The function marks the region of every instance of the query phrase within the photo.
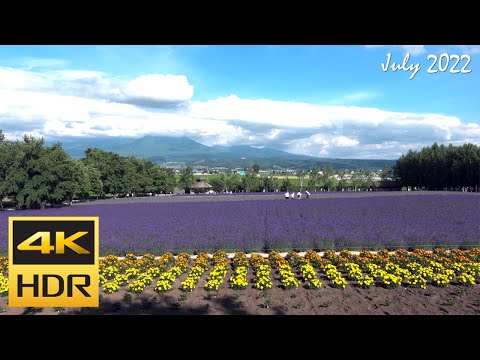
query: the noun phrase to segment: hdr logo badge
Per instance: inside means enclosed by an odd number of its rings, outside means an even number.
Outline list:
[[[13,307],[99,307],[99,265],[98,261],[99,245],[99,217],[9,217],[9,292],[8,306]]]

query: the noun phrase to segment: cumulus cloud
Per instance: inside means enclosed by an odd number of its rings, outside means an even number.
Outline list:
[[[192,98],[194,89],[185,76],[181,75],[146,74],[126,82],[113,78],[102,72],[86,70],[51,70],[40,72],[4,67],[0,67],[0,89],[9,90],[13,89],[74,96],[83,98],[102,99],[110,101],[156,108],[168,108],[179,106]]]
[[[185,76],[148,74],[126,82],[115,79],[102,72],[69,70],[38,72],[0,67],[0,126],[9,138],[21,137],[26,132],[47,137],[88,136],[127,136],[136,137],[152,134],[189,137],[206,145],[231,145],[246,144],[254,146],[267,146],[291,152],[323,157],[396,158],[410,149],[418,149],[434,142],[459,144],[468,142],[479,144],[480,134],[480,125],[475,123],[464,123],[458,117],[432,113],[394,112],[371,107],[340,105],[316,105],[308,103],[279,101],[268,99],[244,99],[234,94],[207,101],[192,101],[193,87]],[[145,102],[164,108],[161,112],[145,106]]]
[[[276,101],[264,99],[243,99],[233,95],[206,102],[192,102],[189,115],[201,119],[203,124],[211,120],[222,121],[240,126],[255,135],[256,142],[302,154],[330,156],[367,157],[373,155],[377,157],[380,155],[394,158],[398,152],[391,144],[406,144],[407,149],[429,145],[435,141],[440,143],[468,141],[479,144],[480,134],[480,125],[474,123],[464,124],[458,117],[432,113],[395,112],[366,107],[352,106],[321,106],[304,103]],[[242,141],[252,145],[251,138],[245,136]],[[369,151],[362,155],[363,150]]]
[[[127,83],[123,90],[125,96],[130,99],[144,99],[162,102],[181,102],[189,100],[193,95],[193,87],[188,82],[187,78],[183,76],[155,74],[150,74],[141,76]]]

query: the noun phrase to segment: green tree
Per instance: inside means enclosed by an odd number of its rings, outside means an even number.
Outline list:
[[[152,181],[151,185],[148,192],[159,193],[173,193],[174,189],[176,185],[175,172],[171,169],[163,168],[157,164],[153,164],[148,170],[149,176]]]
[[[284,177],[286,178],[283,178],[280,189],[283,193],[283,191],[287,191],[291,190],[291,183],[288,177]]]
[[[80,175],[78,184],[74,197],[81,198],[89,198],[91,190],[91,186],[90,181],[87,170],[87,168],[81,160],[74,160],[76,164],[76,165],[79,169],[81,175]]]
[[[26,177],[26,174],[20,173],[18,171],[18,167],[24,157],[20,142],[12,142],[3,140],[5,141],[0,141],[0,209],[3,209],[3,198],[14,195],[18,192],[19,188],[16,182],[16,176]]]
[[[78,191],[80,185],[85,179],[86,174],[82,170],[84,169],[62,149],[60,143],[51,147],[48,151],[49,163],[55,164],[52,169],[51,179],[55,179],[50,184],[49,193],[47,197],[51,203],[59,203],[65,200],[71,203],[75,195]]]
[[[362,188],[364,184],[363,176],[362,175],[359,171],[355,171],[355,172],[352,176],[351,180],[351,184],[353,187],[355,191],[356,191]]]
[[[253,171],[249,171],[243,176],[242,180],[244,189],[249,192],[253,192],[260,191],[261,184],[261,180]]]
[[[423,186],[429,189],[441,189],[455,187],[474,187],[480,185],[480,148],[476,145],[467,143],[460,146],[455,146],[451,144],[449,146],[439,145],[435,142],[432,146],[423,148],[419,151],[410,150],[396,161],[393,167],[393,175],[398,181],[399,186]]]
[[[46,155],[46,150],[44,146],[44,138],[38,139],[26,134],[23,139],[23,143],[21,147],[23,151],[23,157],[10,174],[15,184],[12,188],[15,199],[19,207],[24,208],[39,208],[44,200],[46,201],[48,197],[48,181],[55,181],[49,172],[52,165]]]
[[[325,164],[322,168],[321,174],[319,176],[317,182],[319,188],[326,188],[328,191],[330,185],[329,180],[334,174],[334,172],[333,167],[329,164]]]
[[[232,191],[234,192],[239,191],[242,186],[241,176],[237,174],[227,174],[225,178],[225,186],[226,184],[227,191]]]
[[[24,144],[17,141],[13,142],[7,141],[0,143],[0,204],[4,197],[16,198],[16,196],[28,177],[28,175],[22,165],[25,159],[25,148]],[[3,203],[1,205],[3,209]]]
[[[151,163],[143,159],[139,159],[132,156],[130,156],[124,159],[125,173],[123,180],[124,186],[127,193],[146,194],[151,189],[152,185],[152,180],[149,174],[149,169],[152,165]]]
[[[216,192],[222,192],[226,190],[226,184],[225,177],[222,173],[220,176],[211,176],[209,179],[208,183],[212,186],[212,190],[213,190]]]
[[[296,173],[295,173],[300,182],[300,191],[304,190],[303,189],[303,182],[307,174],[306,171],[299,169],[301,170],[297,170]]]
[[[128,190],[128,179],[125,179],[128,168],[126,159],[115,153],[97,149],[88,148],[85,153],[85,158],[81,160],[87,165],[92,164],[100,173],[100,179],[103,185],[103,193],[117,196],[120,194],[125,194]]]
[[[180,175],[179,184],[187,191],[194,182],[194,179],[193,170],[192,166],[187,166],[186,168],[181,171]]]
[[[262,192],[264,190],[268,192],[272,192],[276,190],[275,183],[275,177],[266,175],[261,177],[261,188]]]
[[[311,171],[309,176],[309,180],[307,185],[310,190],[317,191],[317,189],[320,177],[320,170],[318,167],[314,166]]]
[[[371,189],[375,187],[375,182],[373,181],[373,177],[371,172],[370,172],[366,175],[365,184],[365,188],[367,189]]]
[[[7,181],[9,188],[8,192],[14,197],[19,207],[24,208],[37,208],[42,207],[47,201],[53,204],[59,203],[65,200],[71,201],[74,195],[78,190],[79,183],[81,182],[81,170],[74,160],[62,149],[61,144],[57,143],[50,147],[44,145],[44,138],[36,139],[31,136],[25,135],[22,144],[19,145],[19,150],[22,155],[21,160],[17,162],[9,174],[9,181]]]
[[[260,166],[260,165],[256,163],[252,165],[252,169],[255,174],[259,174]]]
[[[338,181],[338,187],[339,191],[341,189],[346,189],[348,188],[350,184],[349,183],[346,179],[342,178]]]
[[[76,160],[76,164],[80,169],[81,174],[80,179],[78,186],[77,192],[75,193],[75,197],[87,199],[91,196],[94,196],[98,199],[103,193],[103,185],[100,179],[100,173],[92,164],[86,165],[80,160]]]
[[[99,197],[104,195],[103,190],[103,184],[101,180],[101,175],[98,169],[97,169],[92,165],[94,164],[90,164],[85,167],[86,171],[87,180],[89,185],[89,196],[91,195],[96,197],[98,199]]]
[[[338,181],[335,177],[331,176],[326,180],[325,185],[327,187],[327,191],[336,191],[338,187]]]
[[[276,177],[273,177],[273,185],[274,191],[276,191],[280,190],[282,183],[280,179]]]

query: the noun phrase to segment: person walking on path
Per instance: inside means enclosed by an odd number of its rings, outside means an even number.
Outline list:
[[[294,199],[295,195],[294,191],[293,190],[290,194],[290,199]]]
[[[300,193],[302,192],[298,191],[297,196],[298,199],[301,199],[302,194]]]
[[[287,189],[287,192],[285,194],[285,199],[289,199],[290,194],[289,193]]]
[[[306,198],[308,199],[310,196],[310,194],[308,190],[306,190]]]

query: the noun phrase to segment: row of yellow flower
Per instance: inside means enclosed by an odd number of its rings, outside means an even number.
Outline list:
[[[234,273],[230,279],[231,287],[240,289],[248,287],[246,276],[249,264],[255,272],[254,287],[261,289],[267,289],[272,287],[270,268],[267,264],[270,262],[279,275],[284,288],[289,289],[298,287],[298,283],[290,265],[297,269],[309,288],[318,288],[322,286],[314,268],[324,272],[333,287],[345,288],[346,280],[342,275],[342,270],[346,275],[347,280],[356,281],[360,287],[367,288],[376,284],[389,288],[397,287],[403,283],[407,286],[413,287],[426,288],[427,282],[431,282],[434,286],[446,286],[452,282],[455,276],[458,283],[468,286],[474,285],[480,278],[480,252],[477,248],[469,251],[453,250],[449,252],[441,249],[437,249],[431,253],[420,249],[410,252],[399,250],[394,253],[383,250],[376,253],[362,251],[358,256],[344,250],[338,254],[332,251],[326,251],[323,257],[314,251],[307,251],[303,258],[294,252],[290,252],[284,259],[277,251],[269,254],[268,260],[258,255],[253,255],[249,262],[245,253],[237,253],[232,262]],[[223,258],[225,266],[210,273],[219,279],[225,276],[228,265],[226,254]]]
[[[280,281],[281,281],[284,288],[289,290],[298,288],[298,282],[295,277],[295,275],[292,271],[289,263],[287,259],[283,258],[278,252],[272,251],[269,255],[269,260],[273,267],[278,273],[280,277]]]
[[[261,256],[253,253],[250,259],[250,264],[254,271],[254,287],[260,290],[267,290],[272,288],[273,284],[271,278],[271,268],[268,260]]]
[[[337,269],[335,265],[331,264],[327,264],[325,267],[325,272],[327,277],[330,281],[330,283],[333,287],[345,289],[347,283],[345,278],[342,275]]]
[[[120,261],[116,256],[107,256],[100,262],[99,266],[100,272],[99,277],[99,281],[102,286],[104,292],[111,293],[118,291],[121,287],[127,285],[130,292],[140,293],[144,291],[148,285],[152,283],[154,278],[158,277],[164,269],[173,259],[173,255],[169,253],[162,255],[157,261],[152,254],[147,254],[138,260],[133,254],[127,254],[124,260]],[[135,279],[132,283],[128,284],[130,279]],[[107,280],[114,280],[110,282]]]
[[[208,255],[204,253],[200,253],[195,260],[191,269],[187,277],[181,284],[181,290],[190,292],[193,291],[198,281],[203,274],[203,273],[207,271],[209,266],[209,259]]]
[[[172,267],[167,271],[161,274],[158,279],[154,290],[158,292],[165,292],[171,290],[172,286],[175,281],[181,274],[186,272],[188,268],[188,265],[190,261],[190,257],[187,253],[183,253],[178,255]]]
[[[213,256],[214,267],[210,273],[204,288],[209,291],[218,291],[220,286],[223,282],[228,270],[228,258],[227,254],[223,251],[216,251]]]
[[[8,294],[9,285],[9,281],[8,278],[4,277],[3,273],[0,272],[0,296],[2,296]]]
[[[254,287],[263,290],[272,288],[271,266],[278,275],[283,287],[287,289],[297,288],[299,284],[291,268],[295,269],[309,288],[320,288],[322,284],[317,274],[325,273],[332,287],[345,288],[347,279],[358,283],[360,287],[366,288],[376,285],[392,288],[403,284],[410,287],[426,288],[428,282],[436,286],[446,286],[455,281],[466,286],[472,286],[480,281],[480,249],[475,248],[469,251],[454,249],[448,252],[442,249],[435,249],[432,253],[419,249],[412,251],[398,250],[392,253],[382,249],[376,253],[362,251],[357,255],[345,250],[339,253],[329,250],[321,256],[313,250],[307,251],[304,257],[295,252],[289,252],[285,258],[275,251],[271,252],[267,258],[253,254],[249,260],[246,254],[242,252],[236,253],[232,261],[234,272],[230,279],[230,287],[234,289],[243,289],[248,286],[247,273],[249,269],[253,269]],[[176,258],[169,252],[156,259],[152,254],[146,254],[140,258],[128,253],[123,261],[111,254],[100,261],[100,283],[106,293],[116,292],[123,286],[127,285],[130,292],[141,292],[157,278],[155,291],[169,291],[179,276],[188,270],[190,259],[189,254],[183,253]],[[213,256],[214,267],[210,273],[204,288],[208,290],[218,290],[230,266],[227,254],[222,251],[216,251]],[[192,291],[202,274],[207,270],[212,259],[207,254],[199,254],[193,265],[187,278],[181,285],[182,290]],[[8,274],[8,259],[0,256],[0,295],[8,292],[8,279],[3,274]]]
[[[306,283],[307,288],[312,289],[317,289],[321,288],[323,284],[319,279],[314,268],[311,264],[309,259],[306,257],[301,257],[297,252],[293,251],[286,254],[285,258],[292,267],[298,269],[304,282]]]
[[[248,285],[247,278],[247,274],[249,263],[247,256],[244,252],[238,252],[233,256],[232,264],[234,271],[229,280],[230,282],[230,287],[235,290],[241,290],[246,289]]]

